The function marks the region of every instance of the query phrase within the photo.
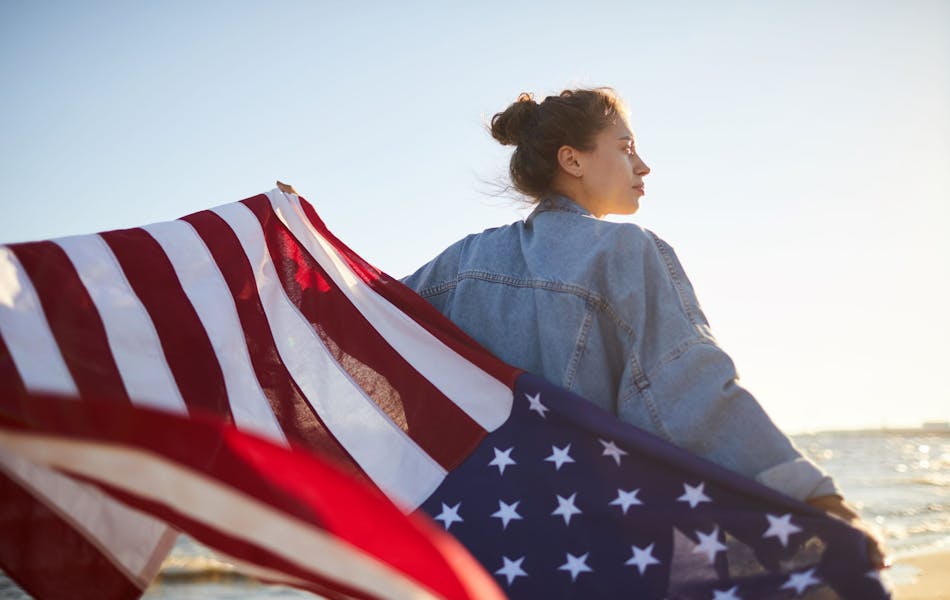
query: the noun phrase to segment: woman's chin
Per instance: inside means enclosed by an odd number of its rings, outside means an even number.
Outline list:
[[[600,204],[594,209],[590,209],[595,216],[603,216],[608,214],[619,215],[631,215],[638,211],[639,207],[639,196],[643,194],[640,190],[635,188],[630,194],[619,198],[615,197]]]
[[[636,213],[640,207],[639,202],[639,196],[643,194],[639,190],[635,190],[635,195],[621,206],[616,214],[629,215]]]
[[[624,205],[616,207],[607,214],[620,215],[631,215],[637,212],[639,208],[639,204],[635,202],[633,203],[625,203]]]

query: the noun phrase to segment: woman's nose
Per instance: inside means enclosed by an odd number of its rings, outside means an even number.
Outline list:
[[[642,177],[650,173],[651,171],[650,167],[638,156],[634,168],[637,175]]]

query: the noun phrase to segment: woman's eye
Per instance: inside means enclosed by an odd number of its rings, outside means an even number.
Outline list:
[[[629,154],[633,155],[635,152],[634,145],[630,144],[625,147],[625,151]]]

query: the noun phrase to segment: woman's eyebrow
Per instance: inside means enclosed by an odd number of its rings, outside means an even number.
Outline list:
[[[618,138],[619,139],[625,139],[633,141],[635,139],[631,136],[629,136],[625,135]]]

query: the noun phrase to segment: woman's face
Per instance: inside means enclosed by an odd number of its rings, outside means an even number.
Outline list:
[[[639,198],[645,194],[643,178],[650,173],[650,169],[637,154],[632,131],[626,118],[621,116],[596,137],[596,146],[591,152],[579,152],[578,159],[582,168],[582,175],[578,182],[582,189],[583,205],[595,215],[599,217],[605,214],[633,214],[639,209]]]

